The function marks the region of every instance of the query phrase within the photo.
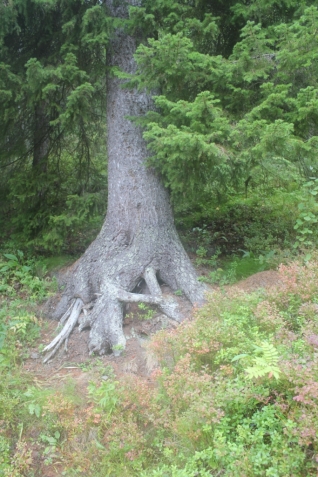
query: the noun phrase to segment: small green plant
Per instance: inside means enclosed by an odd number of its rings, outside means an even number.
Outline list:
[[[42,415],[43,407],[45,404],[46,400],[52,393],[52,391],[48,389],[42,389],[35,386],[29,386],[23,394],[23,399],[25,403],[25,407],[26,407],[30,416],[34,416],[39,419],[40,419]]]
[[[281,372],[278,366],[278,353],[274,346],[270,342],[262,341],[260,346],[254,345],[253,346],[255,350],[253,358],[247,354],[243,354],[235,356],[231,361],[234,362],[248,357],[252,365],[245,368],[244,369],[247,374],[248,379],[259,378],[263,377],[267,375],[270,379],[273,375],[277,379],[279,379]]]
[[[73,364],[79,367],[83,372],[87,372],[92,370],[96,368],[100,372],[104,373],[106,368],[112,368],[108,366],[105,368],[103,361],[99,358],[95,358],[97,359],[89,359],[81,363]],[[72,363],[69,364],[72,365]]]
[[[153,309],[148,305],[144,303],[139,303],[138,305],[139,311],[140,309],[142,313],[137,316],[142,320],[150,320],[154,317],[155,311],[154,309]]]
[[[196,253],[197,257],[195,262],[197,266],[204,265],[211,267],[216,267],[219,262],[219,257],[221,253],[220,249],[218,248],[215,253],[208,258],[208,251],[205,247],[201,245],[196,251]]]
[[[11,459],[10,458],[10,441],[4,436],[0,435],[0,474],[5,476],[7,471],[8,472],[12,470],[10,463]]]
[[[222,286],[235,283],[237,279],[237,274],[236,270],[237,270],[238,263],[236,260],[232,262],[229,265],[226,270],[219,268],[210,272],[207,277],[203,276],[199,277],[199,280],[207,283],[214,284],[218,284]]]
[[[33,259],[26,259],[22,251],[18,250],[16,254],[8,253],[3,254],[4,260],[0,258],[0,293],[5,293],[10,296],[16,296],[19,290],[24,290],[34,299],[43,299],[47,294],[52,281],[54,283],[54,287],[56,290],[56,280],[44,279],[37,276],[37,271],[40,270],[42,275],[44,274],[44,264]]]
[[[90,371],[93,367],[93,365],[92,361],[88,361],[88,360],[84,362],[78,364],[78,367],[84,372],[86,372]]]
[[[223,275],[223,269],[221,268],[219,268],[210,272],[209,272],[208,276],[200,276],[198,279],[199,281],[212,284],[217,284],[220,282],[221,278]]]
[[[22,304],[18,301],[4,305],[0,311],[0,367],[6,368],[17,362],[22,356],[23,343],[31,343],[34,339],[38,337],[40,328],[40,322],[34,315],[21,309]]]
[[[91,399],[94,403],[98,412],[104,411],[110,416],[115,410],[119,400],[118,382],[113,380],[104,381],[99,385],[93,382],[90,383],[88,387],[88,391]]]
[[[125,349],[124,345],[120,344],[116,344],[118,345],[114,345],[112,349],[115,351],[123,351]]]
[[[37,325],[39,324],[39,320],[34,316],[29,314],[24,314],[19,316],[15,316],[10,320],[9,325],[9,331],[10,331],[16,336],[20,338],[22,337],[25,338],[27,337],[27,331],[29,334],[30,330],[30,325],[34,324]]]
[[[236,260],[234,260],[227,269],[224,274],[221,278],[220,283],[220,285],[232,284],[236,282],[237,278],[237,274],[236,272],[238,264]]]
[[[59,431],[55,431],[53,435],[49,435],[41,434],[40,437],[41,441],[46,445],[43,452],[46,457],[45,462],[48,465],[52,463],[54,457],[56,457],[56,452],[57,448],[59,445],[60,438],[61,436]]]

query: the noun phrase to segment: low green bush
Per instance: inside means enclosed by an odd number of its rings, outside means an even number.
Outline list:
[[[313,251],[311,255],[278,267],[277,283],[267,290],[260,290],[248,294],[232,286],[208,295],[206,304],[177,328],[162,330],[153,336],[146,348],[146,361],[153,370],[150,378],[127,373],[118,377],[98,360],[98,371],[88,388],[87,398],[80,399],[72,383],[57,390],[35,386],[20,367],[30,345],[39,332],[39,322],[32,311],[33,301],[26,302],[27,288],[23,285],[11,296],[1,295],[2,310],[0,314],[2,344],[0,351],[0,412],[1,416],[0,469],[6,475],[33,477],[38,471],[38,463],[32,460],[32,446],[36,445],[40,452],[42,465],[59,465],[64,476],[163,477],[205,477],[213,475],[258,477],[308,477],[317,475],[318,436],[318,354],[318,257]],[[3,271],[9,284],[20,279],[14,274],[21,264]],[[12,256],[4,258],[3,263],[15,261]],[[21,295],[26,303],[21,306]]]
[[[155,355],[161,366],[154,371],[152,384],[143,379],[131,376],[120,380],[121,390],[116,389],[116,404],[111,413],[100,414],[96,406],[98,441],[101,448],[95,451],[89,475],[101,475],[189,477],[213,475],[259,477],[292,475],[296,477],[315,476],[318,469],[316,456],[318,452],[317,385],[318,361],[317,357],[318,337],[317,288],[318,262],[315,258],[306,262],[295,262],[279,267],[279,278],[282,288],[274,287],[270,290],[246,294],[233,288],[225,293],[220,291],[209,296],[207,304],[196,313],[193,319],[172,330],[163,330],[154,336],[147,351]]]
[[[176,222],[180,228],[183,241],[190,252],[195,252],[201,246],[205,248],[210,256],[218,250],[224,255],[236,255],[240,256],[244,253],[251,253],[256,257],[266,254],[274,250],[292,249],[296,239],[296,232],[294,228],[298,215],[298,205],[306,193],[300,190],[294,191],[287,191],[283,189],[275,190],[260,195],[256,190],[249,198],[239,195],[235,195],[224,204],[218,204],[214,202],[198,204],[192,209],[184,210],[176,209]]]

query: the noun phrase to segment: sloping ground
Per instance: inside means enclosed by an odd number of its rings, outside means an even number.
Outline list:
[[[283,285],[281,280],[277,271],[270,270],[268,271],[263,271],[255,274],[251,276],[246,279],[242,280],[233,286],[247,292],[251,292],[260,288],[279,287]]]
[[[132,373],[139,376],[150,377],[151,373],[156,365],[147,351],[146,345],[151,335],[162,329],[177,327],[177,323],[154,310],[152,319],[145,319],[145,315],[135,304],[131,304],[124,321],[124,332],[127,339],[127,347],[122,356],[116,358],[112,355],[99,357],[88,357],[88,340],[89,330],[83,330],[80,334],[76,328],[69,339],[67,351],[62,347],[55,357],[45,365],[42,361],[42,356],[38,351],[39,345],[46,345],[56,335],[57,322],[50,320],[44,319],[41,337],[35,347],[30,350],[30,357],[24,362],[24,370],[31,373],[39,380],[54,385],[68,378],[73,378],[77,384],[81,392],[85,393],[86,387],[92,376],[95,362],[102,366],[111,365],[118,376],[124,373]],[[277,271],[264,271],[255,274],[231,286],[242,290],[246,292],[250,292],[260,288],[278,287],[282,285]],[[186,317],[190,315],[192,309],[179,298],[180,304]],[[168,295],[169,291],[165,288],[164,293]]]
[[[132,375],[146,379],[148,383],[152,383],[152,373],[159,365],[148,350],[147,345],[150,337],[159,330],[176,328],[177,324],[165,316],[154,311],[152,317],[148,319],[152,312],[140,310],[136,305],[131,305],[125,316],[124,329],[127,340],[127,348],[121,357],[111,355],[99,357],[88,356],[88,329],[80,333],[76,329],[70,337],[67,351],[62,348],[50,362],[43,364],[39,347],[46,345],[53,338],[56,333],[57,322],[51,320],[43,319],[41,336],[35,346],[29,350],[29,358],[25,360],[23,367],[25,372],[29,374],[33,384],[37,387],[43,389],[48,388],[53,389],[55,394],[71,382],[77,395],[86,402],[89,383],[108,379],[108,374],[114,374],[118,377]],[[232,286],[224,287],[228,289],[238,288],[248,293],[261,288],[278,287],[282,285],[278,271],[262,271]],[[45,477],[52,477],[61,474],[64,468],[62,462],[47,463],[42,449],[35,440],[31,447],[33,463],[31,468],[36,469],[36,474]],[[191,308],[185,304],[182,298],[177,297],[183,307],[185,316],[190,317]],[[163,292],[168,295],[170,290],[164,288]]]
[[[14,280],[6,285],[11,294],[9,304],[3,299],[2,321],[7,340],[0,357],[3,363],[0,396],[0,475],[16,477],[91,476],[127,477],[221,475],[232,477],[276,475],[282,477],[289,475],[300,477],[317,476],[318,464],[317,375],[318,371],[318,306],[317,302],[318,260],[314,252],[309,260],[302,256],[290,263],[280,265],[277,271],[260,272],[233,285],[212,286],[205,306],[192,312],[178,292],[174,296],[184,308],[185,323],[177,325],[151,307],[130,306],[126,313],[124,327],[128,346],[122,356],[89,356],[87,351],[88,331],[79,334],[75,328],[66,350],[61,349],[49,363],[43,364],[41,351],[56,333],[57,322],[43,319],[40,327],[37,319],[43,312],[26,289],[19,288],[18,300]],[[47,289],[31,277],[40,290],[38,296],[44,296]],[[168,295],[172,292],[163,285],[163,293]]]

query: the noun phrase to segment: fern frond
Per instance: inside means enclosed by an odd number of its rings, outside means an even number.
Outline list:
[[[278,353],[274,346],[270,342],[263,341],[259,346],[255,346],[257,353],[262,353],[262,356],[257,356],[252,359],[253,366],[250,366],[244,369],[249,379],[257,378],[266,376],[270,377],[274,376],[278,380],[281,372],[277,364],[279,358]]]
[[[274,346],[270,343],[265,341],[261,343],[261,347],[263,355],[263,359],[270,365],[274,366],[277,365],[278,359],[278,353]]]

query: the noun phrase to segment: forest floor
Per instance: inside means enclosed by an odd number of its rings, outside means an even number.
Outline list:
[[[113,369],[116,376],[119,377],[126,373],[134,374],[150,380],[154,370],[158,365],[151,353],[147,349],[147,344],[151,336],[159,330],[177,327],[177,323],[155,310],[151,313],[152,317],[146,319],[136,304],[130,304],[124,320],[124,331],[127,341],[126,348],[123,354],[117,358],[113,355],[99,356],[88,356],[88,348],[89,330],[84,330],[80,333],[75,329],[69,338],[67,351],[62,347],[54,357],[47,363],[43,364],[43,357],[39,350],[50,342],[55,337],[58,322],[43,317],[41,336],[29,351],[29,358],[24,361],[24,370],[34,376],[35,382],[42,386],[57,388],[70,379],[75,383],[78,393],[85,395],[89,382],[93,379],[97,369],[106,368],[110,365]],[[278,271],[271,270],[259,272],[233,285],[227,285],[223,288],[235,287],[247,292],[251,292],[260,288],[278,287],[280,284]],[[174,299],[178,300],[186,320],[191,315],[192,309],[184,299],[173,295]],[[167,287],[163,287],[163,293],[167,295],[172,294]],[[215,285],[210,290],[219,288]]]
[[[69,339],[66,351],[63,346],[48,363],[44,364],[41,350],[53,339],[57,332],[58,322],[44,317],[45,304],[37,308],[36,316],[41,318],[40,336],[27,349],[27,355],[22,364],[22,373],[28,383],[28,389],[35,389],[44,396],[47,392],[52,396],[61,397],[67,393],[79,402],[82,414],[89,413],[92,407],[92,386],[101,386],[104,381],[123,383],[135,378],[155,391],[157,385],[156,374],[160,373],[160,364],[149,346],[151,337],[161,330],[172,330],[180,326],[152,307],[141,308],[136,304],[130,304],[124,319],[124,332],[127,340],[126,349],[119,358],[113,355],[97,356],[89,356],[88,351],[89,330],[84,330],[80,333],[76,327]],[[46,416],[45,405],[38,423],[33,416],[29,417],[32,422],[23,431],[32,460],[32,467],[35,476],[52,477],[63,474],[68,464],[59,455],[59,450],[55,456],[54,448],[42,440],[48,435],[45,430],[40,431],[41,427],[48,425],[44,419],[53,419],[54,412]],[[269,270],[256,273],[231,285],[209,285],[211,291],[220,289],[228,293],[229,297],[238,289],[249,294],[259,289],[268,290],[272,288],[277,289],[283,286],[281,272]],[[165,296],[171,296],[178,301],[186,321],[193,317],[193,309],[187,300],[172,293],[170,289],[163,284],[162,291]],[[197,267],[198,275],[208,276],[209,270],[202,267]],[[80,431],[75,436],[70,447],[81,438]],[[56,425],[54,419],[50,425],[54,430]],[[59,411],[63,417],[63,404]]]

